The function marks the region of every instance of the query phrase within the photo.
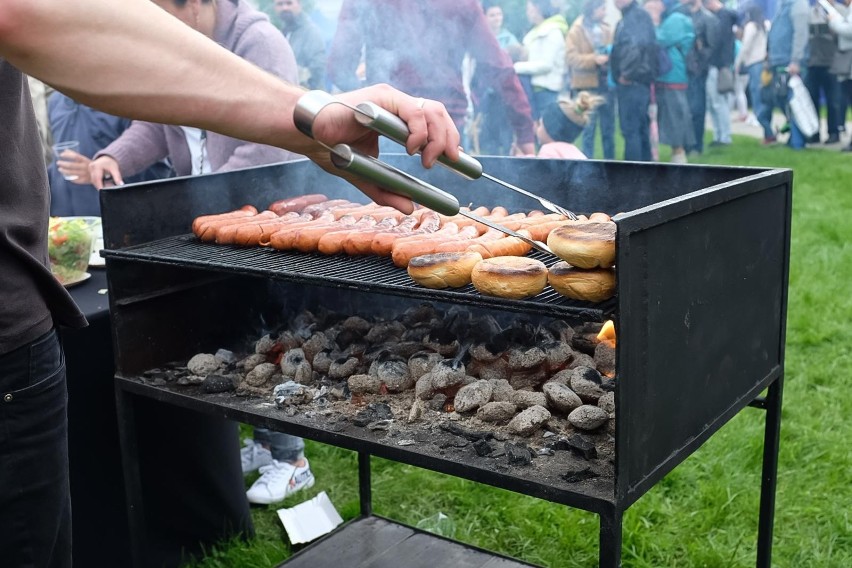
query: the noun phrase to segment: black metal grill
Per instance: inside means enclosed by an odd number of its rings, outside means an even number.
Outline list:
[[[550,288],[530,300],[513,300],[483,296],[471,285],[456,290],[435,290],[422,287],[412,281],[405,270],[397,267],[387,257],[308,254],[257,247],[249,248],[200,242],[194,235],[180,235],[120,250],[104,250],[105,258],[117,258],[190,267],[290,281],[386,293],[435,301],[445,301],[522,312],[581,319],[585,321],[603,321],[615,311],[616,302],[614,298],[599,304],[585,303],[564,298]],[[551,265],[558,260],[534,251],[530,256]]]

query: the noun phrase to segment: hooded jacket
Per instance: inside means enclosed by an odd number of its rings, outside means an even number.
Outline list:
[[[567,22],[561,13],[546,19],[531,29],[524,37],[523,44],[527,50],[528,56],[526,61],[519,61],[514,64],[515,73],[532,76],[530,81],[533,87],[557,92],[562,91],[565,69],[565,38],[569,30]]]
[[[693,45],[695,37],[692,19],[677,11],[665,14],[662,22],[656,29],[657,42],[667,51],[673,67],[666,73],[656,79],[657,83],[663,83],[669,85],[686,85],[688,81],[686,58]]]
[[[657,65],[657,45],[654,25],[650,15],[634,1],[622,9],[622,18],[616,27],[613,48],[610,58],[610,67],[613,79],[617,84],[620,77],[633,83],[649,85],[655,80]]]
[[[584,25],[584,16],[580,16],[573,23],[566,38],[566,60],[571,72],[571,89],[594,89],[606,87],[601,82],[601,67],[596,63],[595,59],[598,54],[595,50],[589,29]],[[601,43],[608,47],[612,42],[612,31],[608,24],[601,22]]]
[[[261,68],[293,84],[298,84],[298,71],[292,49],[279,30],[271,23],[266,15],[252,8],[243,0],[220,0],[216,5],[216,25],[213,39],[228,50]],[[192,174],[191,156],[184,132],[177,126],[135,121],[120,137],[95,156],[109,155],[117,161],[123,177],[137,174],[159,160],[169,158],[177,175],[182,176]],[[270,146],[247,142],[210,132],[207,137],[206,149],[212,172],[221,172],[296,159],[298,155]]]

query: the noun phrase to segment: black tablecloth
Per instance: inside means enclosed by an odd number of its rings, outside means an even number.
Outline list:
[[[90,323],[85,329],[62,329],[61,333],[65,350],[69,399],[68,415],[69,427],[69,459],[72,501],[73,558],[75,567],[112,566],[119,567],[130,566],[129,532],[116,417],[113,352],[109,316],[109,297],[104,291],[107,287],[105,269],[90,268],[91,278],[69,290]]]

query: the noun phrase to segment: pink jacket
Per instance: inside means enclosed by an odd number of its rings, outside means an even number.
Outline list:
[[[562,159],[583,160],[588,159],[586,155],[574,145],[566,142],[551,142],[541,146],[537,158]]]
[[[220,0],[217,4],[217,21],[213,39],[225,48],[261,68],[293,84],[298,84],[298,75],[295,57],[287,41],[278,29],[273,26],[266,15],[252,8],[243,0]],[[169,158],[177,175],[191,175],[192,168],[190,152],[181,127],[140,121],[135,121],[123,134],[95,156],[109,155],[117,161],[123,176],[130,176],[142,171],[161,159]],[[275,147],[247,142],[209,132],[206,147],[212,171],[220,172],[295,159],[301,156]]]

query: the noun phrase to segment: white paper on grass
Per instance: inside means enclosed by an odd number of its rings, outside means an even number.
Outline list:
[[[336,510],[324,490],[313,498],[291,508],[284,508],[277,511],[279,517],[292,544],[299,544],[309,542],[328,533],[341,524],[343,520]]]

